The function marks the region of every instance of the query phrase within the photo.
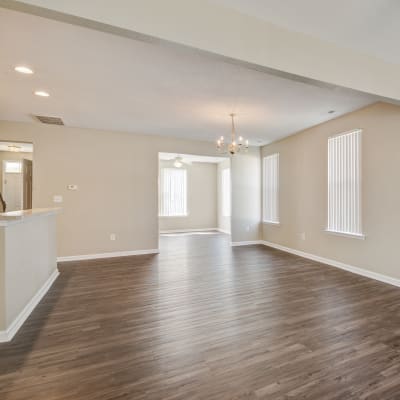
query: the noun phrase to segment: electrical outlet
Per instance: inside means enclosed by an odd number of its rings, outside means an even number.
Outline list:
[[[63,197],[60,195],[54,195],[53,198],[53,202],[56,203],[62,203],[63,201]]]
[[[115,241],[116,239],[116,234],[115,233],[111,233],[110,235],[110,239],[111,241]]]
[[[246,232],[249,232],[250,230],[250,225],[247,225],[246,228]]]
[[[306,240],[306,233],[304,232],[303,231],[300,235],[301,240]]]

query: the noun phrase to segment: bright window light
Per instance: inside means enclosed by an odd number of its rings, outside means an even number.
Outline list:
[[[161,171],[160,184],[159,215],[162,216],[168,217],[187,216],[187,169],[167,168],[162,168]]]
[[[263,221],[265,222],[277,224],[279,223],[279,154],[275,153],[264,158],[263,163]]]
[[[222,215],[225,217],[230,217],[231,215],[231,179],[230,170],[231,169],[227,168],[222,170],[222,183],[221,187],[222,193]]]
[[[22,171],[22,166],[21,162],[17,161],[5,161],[5,173],[21,173]]]
[[[328,222],[327,231],[359,236],[363,236],[361,222],[361,130],[355,130],[350,132],[338,135],[328,138]]]

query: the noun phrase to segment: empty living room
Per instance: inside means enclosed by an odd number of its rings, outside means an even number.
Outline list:
[[[400,400],[400,267],[398,250],[400,218],[400,1],[394,0],[93,0],[0,0],[0,400],[271,400],[298,399],[321,400]]]

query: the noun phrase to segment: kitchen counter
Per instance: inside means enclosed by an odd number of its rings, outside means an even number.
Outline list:
[[[37,209],[0,213],[0,342],[10,341],[49,289],[59,274],[57,267],[56,224],[56,218],[60,208],[49,208],[47,209]]]

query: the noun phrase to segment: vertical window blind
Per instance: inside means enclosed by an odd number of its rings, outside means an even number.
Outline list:
[[[263,160],[263,221],[271,223],[279,223],[279,152],[266,157]]]
[[[222,171],[222,183],[221,187],[222,191],[222,215],[226,217],[232,216],[231,215],[231,181],[230,170],[231,169],[227,168],[223,170]]]
[[[328,140],[328,223],[327,230],[334,232],[362,236],[361,215],[361,187],[360,183],[361,177],[361,130],[355,130],[351,132],[331,137]]]
[[[161,168],[160,193],[159,216],[187,216],[187,173],[186,169],[168,168]]]

